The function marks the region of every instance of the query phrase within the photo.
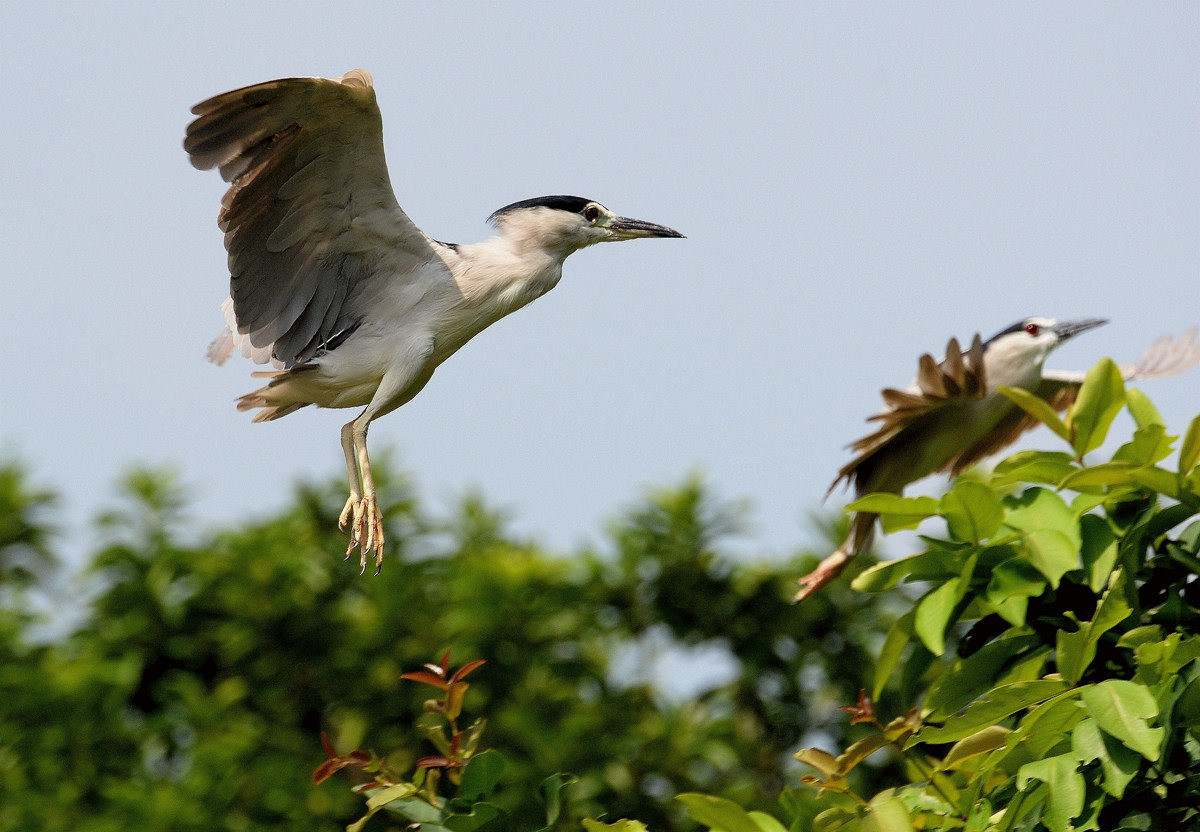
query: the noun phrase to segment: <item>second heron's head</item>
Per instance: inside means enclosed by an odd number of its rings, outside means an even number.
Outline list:
[[[655,237],[666,238],[683,238],[682,234],[668,227],[640,220],[619,216],[598,202],[577,196],[556,195],[533,198],[513,203],[497,210],[489,218],[505,236],[521,238],[548,250],[560,252],[563,256],[581,248],[602,242]]]
[[[1052,350],[1075,336],[1108,322],[1104,318],[1091,318],[1060,322],[1050,318],[1030,317],[1016,323],[994,335],[984,343],[984,356],[991,375],[992,367],[1003,366],[1015,374],[1025,371],[1040,370],[1041,365]]]

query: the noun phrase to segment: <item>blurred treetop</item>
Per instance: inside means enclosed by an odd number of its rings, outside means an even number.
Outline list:
[[[677,792],[704,791],[772,811],[797,749],[815,741],[843,747],[859,735],[831,715],[872,680],[871,659],[890,623],[887,600],[853,593],[844,582],[804,605],[790,605],[794,577],[810,569],[825,547],[765,564],[734,560],[724,549],[744,518],[742,508],[719,500],[697,479],[649,494],[618,515],[611,524],[609,552],[552,553],[509,532],[505,517],[476,495],[466,495],[446,518],[430,515],[409,483],[395,472],[381,476],[392,553],[377,579],[339,558],[346,542],[332,531],[341,505],[340,484],[302,485],[278,515],[232,527],[203,532],[186,518],[187,499],[177,481],[163,471],[137,470],[123,477],[113,509],[98,520],[101,539],[72,591],[95,596],[79,629],[48,645],[31,638],[37,587],[63,580],[55,553],[53,497],[12,460],[0,468],[0,830],[334,830],[361,815],[361,803],[341,785],[312,786],[309,774],[324,757],[319,732],[327,730],[339,747],[422,748],[413,723],[424,694],[399,677],[449,649],[457,662],[487,659],[471,678],[472,709],[488,717],[488,743],[504,750],[511,780],[534,783],[560,770],[579,776],[572,795],[594,814],[637,817],[662,830],[692,827],[669,801]],[[726,657],[724,680],[684,701],[647,683],[657,662],[685,646]],[[545,816],[535,793],[526,803],[504,807],[531,829]],[[867,788],[883,771],[863,765],[856,774]]]

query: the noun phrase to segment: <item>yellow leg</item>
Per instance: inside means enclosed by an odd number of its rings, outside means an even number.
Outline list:
[[[385,545],[382,513],[379,506],[366,443],[369,415],[365,413],[351,424],[351,438],[362,483],[362,492],[354,510],[353,538],[360,544],[360,568],[365,572],[368,553],[373,550],[375,554],[376,575],[381,570]]]
[[[354,444],[352,435],[353,421],[345,424],[341,430],[341,444],[344,454],[347,467],[349,486],[349,497],[339,518],[339,528],[344,530],[349,522],[357,522],[356,516],[361,514],[362,485],[361,476],[356,461]],[[356,536],[352,535],[346,553],[347,560],[359,542]]]

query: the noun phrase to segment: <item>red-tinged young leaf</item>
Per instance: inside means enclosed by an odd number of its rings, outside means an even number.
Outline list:
[[[441,666],[444,672],[449,666],[451,653],[448,649],[444,654],[441,661]]]
[[[319,784],[341,769],[347,766],[365,766],[372,760],[368,753],[360,749],[356,749],[345,755],[338,755],[329,737],[325,732],[321,732],[321,743],[329,759],[325,760],[312,774],[314,783]]]
[[[424,671],[407,672],[401,675],[402,679],[414,681],[430,685],[445,690],[448,685],[443,677]]]
[[[344,766],[342,762],[336,759],[329,759],[324,762],[314,770],[312,777],[314,784],[319,784],[330,777]]]
[[[450,748],[452,757],[457,758],[463,736],[463,732],[460,731],[455,733],[451,739]]]
[[[327,760],[319,766],[313,773],[312,777],[315,784],[319,784],[343,768],[349,766],[364,766],[369,759],[365,754],[363,758],[351,757],[338,757]]]
[[[865,689],[861,689],[858,695],[858,700],[856,706],[841,706],[840,710],[844,711],[851,714],[850,724],[868,723],[872,723],[876,722],[876,716],[871,698],[867,696]]]
[[[470,662],[459,669],[451,676],[450,681],[452,684],[461,680],[476,669],[487,662],[481,659]]]
[[[462,768],[465,764],[464,761],[438,755],[424,757],[416,761],[417,768],[438,769],[446,769],[450,770]]]

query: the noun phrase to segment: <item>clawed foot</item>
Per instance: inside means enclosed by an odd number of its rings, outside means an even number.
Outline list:
[[[379,508],[376,496],[372,491],[360,497],[352,493],[349,498],[339,518],[339,528],[345,530],[349,523],[350,529],[350,541],[346,553],[346,560],[350,557],[355,547],[359,547],[361,572],[365,573],[369,553],[373,550],[377,576],[382,566],[385,543],[382,514]]]
[[[853,556],[839,549],[819,563],[813,571],[799,579],[798,583],[801,588],[794,598],[793,602],[798,602],[813,594],[838,577]]]

